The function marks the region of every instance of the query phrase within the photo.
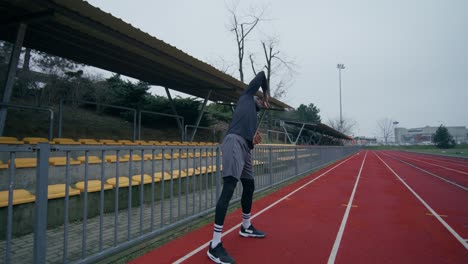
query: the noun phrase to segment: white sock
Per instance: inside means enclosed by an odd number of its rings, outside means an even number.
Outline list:
[[[246,228],[250,227],[251,224],[250,219],[251,214],[249,213],[247,214],[243,213],[242,216],[242,224],[244,228]]]
[[[211,248],[215,248],[221,241],[221,238],[223,226],[218,225],[214,224],[214,227],[213,238],[211,242]]]

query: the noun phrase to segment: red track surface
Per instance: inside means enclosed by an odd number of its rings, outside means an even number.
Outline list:
[[[466,162],[462,160],[424,156],[411,153],[391,152],[374,152],[368,151],[336,163],[255,202],[252,213],[255,226],[268,234],[264,239],[243,238],[237,234],[242,212],[238,210],[227,216],[224,228],[223,245],[238,263],[423,263],[468,263],[468,190],[459,187],[468,188],[468,184],[464,181],[468,175],[431,165],[435,164],[454,170],[465,171]],[[131,262],[134,263],[172,263],[185,257],[184,263],[212,263],[206,255],[207,243],[211,240],[213,225],[209,224],[167,244]],[[459,186],[444,181],[444,176]],[[442,178],[436,177],[429,172]]]

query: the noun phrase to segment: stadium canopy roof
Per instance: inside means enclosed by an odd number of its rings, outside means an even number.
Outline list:
[[[322,123],[306,123],[294,121],[288,121],[282,120],[285,124],[294,126],[300,128],[306,129],[315,132],[332,137],[338,139],[351,140],[352,138]]]
[[[0,4],[0,39],[15,43],[19,23],[24,22],[27,26],[23,46],[72,60],[81,63],[128,76],[155,85],[161,86],[205,99],[211,89],[209,100],[218,102],[235,103],[242,91],[246,88],[245,84],[205,63],[119,19],[81,0],[3,0]],[[278,100],[272,98],[270,103],[277,108],[291,108],[290,106]]]

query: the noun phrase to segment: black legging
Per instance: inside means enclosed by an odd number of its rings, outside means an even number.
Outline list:
[[[215,224],[222,226],[224,222],[228,207],[236,186],[238,180],[232,176],[227,176],[223,178],[224,183],[222,191],[219,199],[216,206],[215,215]],[[248,214],[251,210],[253,194],[255,189],[254,180],[252,179],[240,179],[243,186],[243,191],[241,199],[242,212]]]

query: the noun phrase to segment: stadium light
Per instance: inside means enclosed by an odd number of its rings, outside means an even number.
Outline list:
[[[341,70],[346,68],[345,67],[344,64],[337,64],[337,67],[339,71],[339,88],[340,104],[340,133],[343,125],[342,114],[342,107],[341,90]]]

